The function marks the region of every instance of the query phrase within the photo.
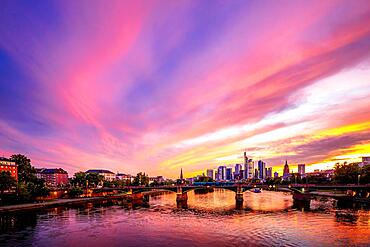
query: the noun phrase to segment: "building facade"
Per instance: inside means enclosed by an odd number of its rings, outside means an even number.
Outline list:
[[[219,181],[226,180],[226,166],[219,166],[217,172],[218,175],[217,180]]]
[[[44,168],[40,169],[36,169],[37,173],[36,172],[37,177],[43,179],[47,185],[52,187],[63,186],[67,185],[69,181],[68,180],[68,173],[64,170],[61,168],[52,168],[50,169]]]
[[[14,177],[17,182],[18,180],[18,167],[15,163],[15,162],[10,159],[2,157],[0,157],[0,172],[8,172],[10,173],[12,177]]]
[[[265,179],[266,177],[266,163],[261,160],[260,159],[257,163],[258,171],[258,178],[261,179]]]
[[[105,178],[103,179],[107,181],[112,181],[116,179],[116,174],[108,170],[98,169],[93,169],[86,171],[87,174],[92,173],[99,174],[97,175],[101,175]]]
[[[226,168],[226,180],[231,181],[229,180],[233,180],[233,177],[232,168]]]

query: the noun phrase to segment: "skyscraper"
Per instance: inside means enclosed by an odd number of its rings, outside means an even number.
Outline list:
[[[302,176],[306,175],[305,174],[305,164],[298,164],[298,173]]]
[[[235,173],[238,174],[241,172],[239,171],[243,169],[243,168],[241,164],[235,164]]]
[[[207,177],[214,179],[214,175],[213,177],[214,172],[213,169],[207,169]]]
[[[242,179],[247,179],[248,175],[248,157],[246,156],[246,152],[244,152],[244,173],[242,177]]]
[[[226,168],[226,180],[230,181],[230,180],[234,179],[232,177],[232,168]]]
[[[253,171],[254,167],[253,165],[253,161],[252,159],[248,159],[247,155],[246,157],[246,152],[244,152],[244,169],[243,178],[246,179],[252,179],[253,177]]]
[[[278,178],[279,177],[279,173],[278,172],[274,172],[274,178]]]
[[[258,163],[258,178],[261,179],[265,179],[266,177],[266,171],[265,167],[266,163],[261,160],[259,160]]]
[[[226,166],[219,166],[218,169],[217,174],[218,172],[218,176],[217,180],[219,181],[222,180],[226,180]]]
[[[272,178],[272,167],[268,167],[270,168],[267,168],[266,174],[266,178]]]

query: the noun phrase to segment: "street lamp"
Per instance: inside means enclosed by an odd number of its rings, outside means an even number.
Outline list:
[[[358,178],[358,185],[360,185],[360,179],[361,175],[359,173]]]

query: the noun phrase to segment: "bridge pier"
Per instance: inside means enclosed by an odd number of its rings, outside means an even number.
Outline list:
[[[238,205],[243,204],[243,188],[240,186],[238,186],[236,192],[235,198],[237,206]]]
[[[184,193],[183,194],[182,188],[183,187],[179,186],[177,188],[176,198],[177,208],[187,208],[187,203],[188,197],[186,192]]]
[[[313,196],[308,193],[300,193],[295,191],[293,194],[293,205],[296,207],[301,208],[308,209],[310,208],[310,204],[312,197]]]
[[[178,209],[179,208],[187,208],[187,202],[188,198],[187,193],[177,193],[176,200]]]

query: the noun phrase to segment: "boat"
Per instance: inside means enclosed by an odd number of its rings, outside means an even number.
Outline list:
[[[252,192],[257,193],[261,193],[261,189],[258,188],[254,188],[252,191]]]

